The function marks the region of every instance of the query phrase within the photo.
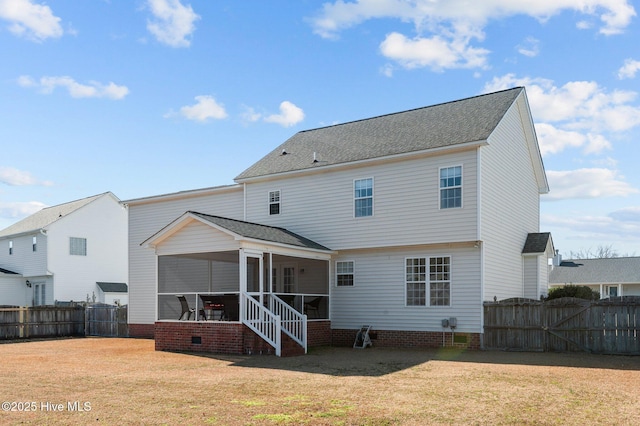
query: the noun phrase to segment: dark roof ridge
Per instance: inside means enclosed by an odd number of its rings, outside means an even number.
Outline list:
[[[315,128],[302,130],[297,133],[304,133],[346,125],[360,122],[364,122],[381,118],[417,111],[466,101],[477,98],[488,96],[519,89],[524,89],[523,85],[510,88],[488,93],[484,93],[472,96],[466,98],[443,102],[436,104],[421,107],[411,108],[406,110],[383,114],[371,117],[353,120]]]

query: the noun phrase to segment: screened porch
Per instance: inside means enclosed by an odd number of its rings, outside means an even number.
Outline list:
[[[242,256],[242,249],[217,252],[194,253],[171,255],[159,255],[157,265],[158,283],[157,306],[158,321],[240,321],[240,311],[241,277],[243,273],[241,258],[246,262],[246,293],[268,309],[272,306],[270,298],[277,297],[302,314],[306,314],[308,321],[320,321],[329,319],[329,261],[313,259],[266,252],[251,256]]]

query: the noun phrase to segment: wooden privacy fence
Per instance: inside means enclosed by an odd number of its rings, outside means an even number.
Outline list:
[[[89,336],[128,337],[127,306],[122,307],[107,305],[91,305],[87,306],[74,306],[70,307],[54,306],[22,307],[8,307],[0,308],[0,340],[47,337]]]
[[[491,349],[534,351],[555,351],[559,352],[582,351],[603,354],[617,354],[640,355],[640,296],[624,296],[594,301],[572,298],[564,298],[547,301],[540,301],[528,299],[510,299],[498,302],[484,302],[484,348]]]
[[[73,336],[85,336],[85,310],[83,306],[75,307],[62,307],[44,306],[40,307],[0,308],[0,339],[12,339],[42,337]]]
[[[86,309],[86,335],[91,336],[120,337],[128,337],[127,310],[127,306],[97,305],[89,305]]]

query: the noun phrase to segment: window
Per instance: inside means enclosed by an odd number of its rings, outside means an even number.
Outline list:
[[[426,262],[425,258],[411,258],[406,260],[406,278],[407,300],[407,306],[424,306],[426,303]]]
[[[37,251],[37,237],[35,236],[33,236],[32,241],[32,251],[35,252]]]
[[[13,241],[9,241],[9,255],[12,255],[13,253]]]
[[[80,238],[70,237],[70,255],[86,256],[87,252],[86,238]]]
[[[434,257],[430,259],[430,306],[450,306],[450,257]]]
[[[337,261],[336,264],[336,286],[354,286],[354,261]]]
[[[454,208],[458,208],[462,206],[462,166],[454,166],[456,167],[440,168],[440,209]]]
[[[433,257],[428,259],[428,276],[427,273],[427,258],[410,258],[406,259],[406,299],[407,306],[427,306],[427,282],[429,291],[428,296],[429,306],[450,306],[450,257]]]
[[[269,194],[269,214],[272,215],[276,215],[280,214],[280,190],[275,190],[277,191],[270,191]]]
[[[364,217],[373,215],[373,178],[354,180],[354,200],[355,212],[354,210],[355,217]]]
[[[46,295],[45,284],[35,284],[34,287],[34,299],[33,304],[34,306],[38,306],[45,305],[46,303]]]

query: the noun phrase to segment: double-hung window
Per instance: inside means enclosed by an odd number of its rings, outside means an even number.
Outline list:
[[[354,261],[337,261],[336,264],[336,286],[354,286]]]
[[[373,215],[373,178],[354,180],[354,213],[355,217],[364,217]]]
[[[280,190],[269,191],[269,215],[279,215],[281,208],[280,210],[281,195]]]
[[[452,167],[440,168],[440,178],[439,182],[440,192],[440,208],[442,209],[462,207],[462,166],[456,166]]]
[[[442,257],[420,258],[407,258],[405,267],[406,279],[406,302],[407,306],[450,306],[450,293],[451,289],[450,272],[451,262],[448,256]]]
[[[9,241],[9,255],[13,255],[13,241]]]
[[[74,255],[85,256],[87,255],[87,243],[86,238],[82,238],[70,237],[70,255]]]
[[[37,251],[37,238],[38,237],[34,236],[32,238],[32,251],[35,252]]]

